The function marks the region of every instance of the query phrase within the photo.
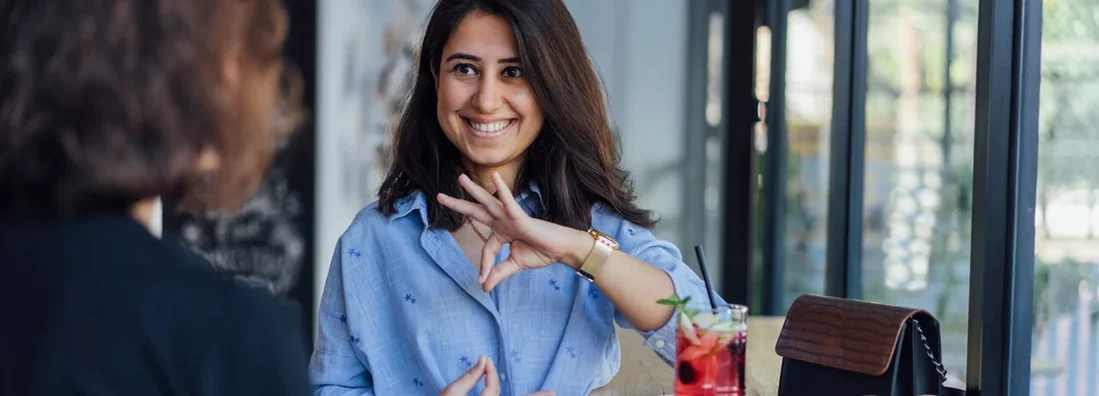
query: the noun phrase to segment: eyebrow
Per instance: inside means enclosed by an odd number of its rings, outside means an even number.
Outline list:
[[[452,60],[459,59],[480,62],[482,59],[476,56],[464,53],[459,52],[451,55],[446,58],[445,62],[448,62]],[[504,58],[497,60],[501,63],[520,63],[519,57],[511,57],[507,58]]]

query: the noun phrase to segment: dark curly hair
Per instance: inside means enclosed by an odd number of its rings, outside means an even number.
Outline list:
[[[1,0],[0,5],[0,191],[0,212],[42,211],[67,216],[96,211],[128,208],[139,200],[167,195],[200,210],[236,206],[254,191],[272,157],[277,138],[293,129],[299,119],[297,80],[284,63],[282,48],[288,29],[286,11],[277,0]],[[217,152],[220,166],[211,174],[196,175],[196,160],[207,147]]]

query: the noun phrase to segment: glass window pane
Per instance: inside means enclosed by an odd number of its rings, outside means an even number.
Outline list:
[[[866,300],[927,309],[941,321],[943,335],[943,359],[950,376],[964,378],[968,302],[973,144],[974,71],[978,0],[871,0],[869,12],[868,41],[868,87],[866,103],[866,141],[864,187],[862,290]]]
[[[834,60],[834,1],[808,1],[806,6],[792,10],[788,15],[787,24],[786,116],[788,147],[786,170],[785,234],[783,259],[784,299],[776,305],[784,311],[800,295],[806,293],[824,293],[829,169],[829,147],[832,110],[832,87]]]
[[[1099,0],[1045,0],[1043,4],[1043,25],[1039,117],[1039,156],[1035,237],[1035,322],[1033,330],[1031,395],[1046,396],[1099,395],[1099,307],[1099,153],[1099,114],[1095,110],[1099,105]]]
[[[688,219],[683,209],[686,205],[683,194],[688,166],[684,129],[686,90],[682,87],[688,64],[684,56],[688,42],[688,7],[686,3],[649,0],[629,2],[613,2],[566,0],[566,4],[576,21],[587,48],[603,81],[624,169],[629,171],[635,187],[639,205],[656,213],[660,220],[654,231],[658,237],[668,240],[683,250],[684,256],[694,256],[689,247],[702,242],[686,240],[685,229],[694,224],[701,224],[704,219]],[[650,29],[656,23],[666,28],[660,30]],[[717,251],[709,254],[717,261]]]

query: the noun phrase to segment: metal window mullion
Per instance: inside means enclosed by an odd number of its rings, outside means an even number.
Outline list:
[[[1029,394],[1034,266],[1034,219],[1037,161],[1038,130],[1037,126],[1041,31],[1041,0],[981,0],[979,8],[973,189],[972,251],[966,384],[969,391],[977,395],[1018,396]]]
[[[865,153],[865,116],[867,81],[867,52],[868,0],[835,2],[835,50],[833,102],[829,180],[827,235],[826,294],[846,298],[859,298],[861,293],[862,212]]]

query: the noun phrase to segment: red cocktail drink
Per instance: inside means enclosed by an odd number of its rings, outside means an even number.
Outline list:
[[[747,331],[746,319],[747,307],[736,305],[718,307],[717,311],[692,314],[684,313],[680,314],[677,336],[676,371],[675,396],[744,396]]]

